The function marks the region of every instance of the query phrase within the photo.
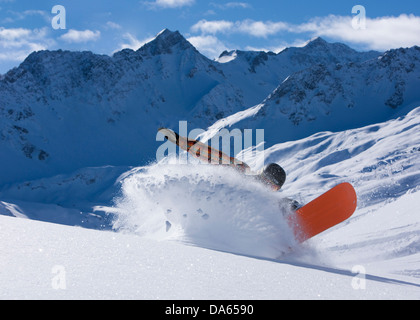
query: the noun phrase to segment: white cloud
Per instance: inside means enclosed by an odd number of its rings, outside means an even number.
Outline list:
[[[128,49],[137,50],[145,44],[153,40],[156,37],[149,37],[142,40],[137,39],[134,35],[128,32],[122,35],[122,40],[123,38],[124,42],[120,44],[118,49],[112,53],[125,49]]]
[[[4,18],[0,20],[2,24],[3,23],[12,23],[23,20],[27,18],[32,18],[36,16],[42,17],[45,22],[48,22],[52,19],[47,11],[39,10],[27,10],[20,12],[9,10],[8,9],[7,13],[9,16]]]
[[[248,20],[250,19],[235,23],[237,31],[257,37],[266,37],[277,33],[281,31],[285,31],[289,28],[287,23],[283,22],[277,22],[265,21],[267,22],[259,21]]]
[[[220,41],[217,37],[209,35],[205,36],[199,36],[191,37],[187,39],[199,52],[212,59],[217,58],[223,51],[228,50],[228,49],[225,44]]]
[[[111,21],[107,21],[106,23],[106,27],[104,28],[109,29],[118,30],[122,29],[122,26],[116,23]]]
[[[151,8],[177,8],[185,6],[189,6],[195,3],[195,0],[156,0],[152,2],[143,2]]]
[[[59,38],[67,42],[72,43],[80,43],[92,41],[95,41],[99,39],[101,34],[100,31],[96,31],[86,30],[82,31],[71,29],[66,33],[64,34]]]
[[[7,44],[8,41],[13,41],[17,40],[21,38],[25,38],[32,34],[32,30],[21,28],[15,28],[7,29],[3,27],[0,27],[0,38],[2,41],[2,44]]]
[[[225,4],[225,7],[228,8],[251,8],[251,5],[247,3],[243,2],[229,2]]]
[[[54,45],[55,41],[48,37],[48,28],[37,29],[13,28],[8,28],[0,27],[0,61],[22,61],[33,51],[45,50]]]
[[[295,26],[289,31],[293,32],[308,32],[315,36],[323,36],[338,40],[361,45],[367,49],[380,50],[386,50],[391,48],[406,47],[410,47],[416,45],[420,45],[420,17],[412,15],[407,15],[403,14],[397,17],[390,17],[366,18],[366,29],[354,29],[352,26],[352,17],[347,17],[331,15],[326,17],[312,19],[307,23]]]
[[[129,42],[125,42],[120,45],[120,50],[125,49],[129,49],[136,50],[140,48],[140,47],[145,43],[139,40],[134,36],[130,33],[126,32],[122,37],[124,39],[128,41]]]
[[[244,2],[229,2],[222,4],[214,3],[210,3],[210,5],[216,8],[223,9],[240,9],[240,8],[244,9],[253,7],[249,4]]]
[[[191,31],[196,32],[200,32],[203,34],[230,33],[241,33],[248,34],[255,37],[266,37],[273,34],[277,33],[282,30],[288,30],[288,25],[283,22],[273,22],[269,21],[265,22],[261,21],[256,21],[249,19],[233,22],[224,20],[220,20],[208,21],[204,19],[201,20],[191,27]]]
[[[234,24],[233,22],[222,20],[206,21],[208,20],[202,19],[204,20],[201,20],[191,27],[192,32],[200,32],[203,34],[210,34],[223,33],[230,32],[233,30]]]
[[[201,35],[232,34],[238,33],[247,34],[254,37],[264,38],[282,33],[295,34],[308,34],[309,37],[321,36],[340,41],[360,45],[367,49],[378,50],[387,50],[392,48],[405,47],[410,47],[416,45],[420,45],[420,17],[413,15],[403,14],[397,17],[390,17],[366,18],[366,29],[354,29],[352,22],[355,17],[349,16],[339,16],[331,15],[324,17],[318,17],[301,24],[293,24],[282,21],[273,22],[271,21],[256,21],[248,19],[236,22],[223,20],[217,20],[211,21],[205,20],[201,20],[191,27],[192,32],[201,33]]]

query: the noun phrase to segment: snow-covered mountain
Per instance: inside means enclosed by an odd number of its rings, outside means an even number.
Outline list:
[[[223,80],[223,75],[213,67],[214,63],[197,52],[179,33],[166,31],[158,35],[155,40],[136,51],[126,50],[116,53],[113,57],[97,55],[90,52],[44,51],[32,53],[19,67],[8,72],[0,83],[1,141],[1,162],[5,170],[0,175],[1,183],[64,173],[88,166],[142,164],[154,157],[158,145],[155,138],[157,128],[163,124],[172,124],[186,117],[199,98]]]
[[[267,130],[266,139],[273,143],[290,138],[303,137],[294,126],[301,118],[312,119],[320,112],[323,116],[338,103],[334,96],[344,96],[349,107],[363,86],[351,88],[353,78],[364,80],[358,69],[351,65],[372,64],[372,72],[377,69],[376,87],[391,90],[386,100],[392,106],[401,104],[394,112],[418,98],[405,96],[408,89],[418,83],[402,73],[397,82],[386,75],[398,65],[374,64],[380,53],[374,52],[357,52],[342,44],[336,43],[330,44],[318,37],[301,48],[289,48],[279,53],[231,51],[223,53],[217,61],[211,61],[199,53],[181,34],[164,29],[153,40],[136,51],[126,49],[116,53],[112,57],[89,52],[47,51],[34,52],[18,67],[5,74],[0,81],[0,111],[1,117],[0,146],[0,159],[4,169],[0,174],[1,184],[66,173],[88,166],[117,165],[138,165],[154,159],[158,144],[155,140],[156,129],[161,126],[177,128],[179,120],[187,120],[190,128],[206,128],[216,121],[245,110],[264,101],[277,103],[276,95],[286,95],[292,102],[286,101],[270,115],[269,121],[282,121],[286,114],[293,126],[280,131],[269,131],[273,126],[260,122],[260,127]],[[418,74],[416,62],[418,50],[406,49],[414,60],[400,59],[402,70],[411,70],[410,76]],[[306,100],[300,105],[297,100],[303,95],[316,98],[310,109]],[[370,120],[383,121],[384,117],[375,110]],[[333,83],[332,88],[313,90],[318,80],[323,87]],[[346,123],[353,127],[361,121],[353,121],[345,114]],[[341,78],[329,74],[342,66]],[[302,77],[308,78],[306,84],[299,83]],[[396,53],[388,52],[383,57]],[[405,99],[400,103],[401,94]],[[280,128],[276,122],[273,127]]]
[[[18,67],[5,74],[0,81],[0,112],[1,116],[0,159],[4,169],[0,175],[1,184],[70,172],[87,166],[118,165],[138,165],[154,159],[158,144],[155,140],[156,129],[161,126],[177,128],[179,120],[187,120],[190,128],[206,128],[218,120],[232,124],[238,121],[229,117],[259,104],[257,116],[236,126],[251,128],[265,128],[268,145],[279,142],[303,137],[321,130],[338,130],[355,127],[385,120],[405,107],[412,108],[420,99],[416,90],[419,83],[419,48],[393,50],[382,54],[375,52],[358,52],[342,44],[328,43],[320,38],[314,39],[302,48],[289,48],[279,53],[233,51],[223,53],[217,61],[211,61],[199,53],[181,34],[164,29],[153,40],[136,51],[126,49],[116,53],[112,57],[88,52],[48,51],[34,52]],[[362,107],[364,116],[356,116]]]
[[[231,111],[242,111],[261,102],[261,96],[267,97],[285,79],[296,72],[304,70],[312,66],[320,64],[329,64],[357,62],[364,61],[378,57],[380,53],[375,51],[365,52],[358,52],[343,44],[337,43],[328,43],[323,39],[318,37],[310,41],[303,47],[293,48],[295,47],[288,48],[277,54],[270,52],[266,52],[244,51],[236,50],[229,52],[223,52],[217,60],[222,63],[219,67],[229,79],[229,83],[233,83],[235,87],[240,88],[240,96],[243,97],[242,104],[237,105],[222,114],[225,117],[234,112]],[[211,101],[206,100],[208,108],[216,108],[224,104],[223,101],[217,105]]]
[[[411,48],[391,50],[375,58],[366,60],[360,59],[345,63],[335,62],[331,58],[329,63],[322,61],[305,69],[291,74],[260,104],[220,120],[214,124],[203,138],[207,140],[222,128],[227,127],[254,129],[263,128],[268,147],[276,143],[304,137],[322,131],[339,131],[345,129],[356,128],[377,122],[381,122],[406,113],[420,104],[420,97],[418,91],[420,84],[420,46]]]

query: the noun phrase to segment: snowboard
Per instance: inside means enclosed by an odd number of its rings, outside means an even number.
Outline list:
[[[157,131],[165,136],[168,140],[177,145],[182,149],[186,151],[194,157],[202,161],[212,164],[220,164],[225,165],[232,166],[246,173],[250,173],[250,167],[245,163],[233,157],[231,157],[221,151],[211,147],[197,140],[189,139],[181,136],[177,133],[172,130],[165,128],[161,128]]]
[[[357,198],[356,193],[352,185],[346,182],[336,186],[297,210],[288,217],[289,223],[293,229],[295,237],[299,242],[303,242],[336,225],[346,220],[351,217],[355,210],[357,205]]]
[[[279,190],[286,180],[286,172],[277,164],[273,163],[269,165],[260,172],[252,172],[249,165],[214,148],[197,140],[189,139],[181,136],[172,130],[165,128],[160,128],[158,131],[167,139],[178,146],[183,150],[187,151],[192,156],[206,163],[230,166],[247,175],[254,176],[256,179],[265,184],[275,191]]]

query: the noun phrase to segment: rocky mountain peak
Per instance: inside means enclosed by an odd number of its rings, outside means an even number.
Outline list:
[[[154,39],[143,46],[138,50],[139,53],[146,54],[154,56],[164,54],[170,54],[177,50],[183,50],[192,49],[197,50],[177,31],[171,31],[168,29],[164,29],[156,35]]]
[[[307,42],[308,43],[304,46],[307,48],[320,48],[325,47],[329,44],[322,38],[320,37],[316,37]]]

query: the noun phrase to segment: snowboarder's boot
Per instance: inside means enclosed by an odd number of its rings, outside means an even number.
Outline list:
[[[285,198],[284,201],[287,205],[292,211],[295,211],[302,207],[302,205],[297,201],[289,198]]]

